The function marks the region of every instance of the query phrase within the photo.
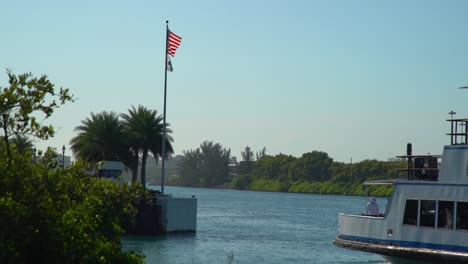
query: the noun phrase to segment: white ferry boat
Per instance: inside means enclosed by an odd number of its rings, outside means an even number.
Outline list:
[[[444,147],[443,156],[429,155],[412,155],[411,144],[408,144],[407,155],[399,157],[407,159],[408,168],[402,170],[408,177],[404,179],[400,179],[366,182],[365,185],[393,185],[393,191],[383,212],[375,216],[360,214],[352,214],[340,213],[338,221],[338,234],[333,244],[341,247],[380,254],[391,260],[412,259],[438,263],[468,263],[468,119],[455,119],[451,118],[451,132],[447,134],[451,137],[451,144]]]

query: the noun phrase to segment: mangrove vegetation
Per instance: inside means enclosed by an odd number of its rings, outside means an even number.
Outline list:
[[[363,181],[403,177],[396,170],[400,168],[404,168],[406,164],[397,159],[389,161],[368,160],[352,163],[335,162],[326,152],[316,151],[305,153],[300,157],[285,154],[267,155],[265,147],[255,154],[248,145],[241,153],[242,160],[236,164],[228,164],[229,157],[225,155],[230,151],[206,151],[203,147],[212,142],[205,141],[200,148],[184,152],[184,156],[179,166],[179,176],[172,180],[173,184],[184,186],[224,188],[230,188],[243,190],[331,194],[366,195],[366,189],[362,186]],[[392,189],[387,186],[369,188],[368,194],[378,196],[385,196],[390,194]],[[222,149],[221,145],[217,143],[217,149]]]

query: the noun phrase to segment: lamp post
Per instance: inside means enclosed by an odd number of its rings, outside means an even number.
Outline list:
[[[64,165],[65,159],[65,149],[66,149],[64,145],[63,144],[62,151],[62,168],[64,168],[64,167],[65,163]]]

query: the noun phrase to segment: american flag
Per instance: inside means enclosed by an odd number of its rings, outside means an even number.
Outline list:
[[[169,55],[174,56],[177,48],[178,48],[181,42],[182,38],[177,35],[171,31],[169,29],[168,31],[168,43],[167,52]]]

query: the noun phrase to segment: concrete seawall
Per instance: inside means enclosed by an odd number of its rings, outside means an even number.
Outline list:
[[[160,221],[162,225],[162,229],[166,233],[185,233],[196,232],[197,216],[197,198],[180,198],[174,197],[162,196],[157,198],[157,204],[161,209],[161,217]]]
[[[189,198],[184,198],[172,197],[164,195],[157,195],[152,203],[142,203],[137,207],[138,211],[134,224],[128,223],[123,224],[126,235],[142,235],[153,236],[174,233],[196,233],[197,215],[197,200],[195,197]]]

